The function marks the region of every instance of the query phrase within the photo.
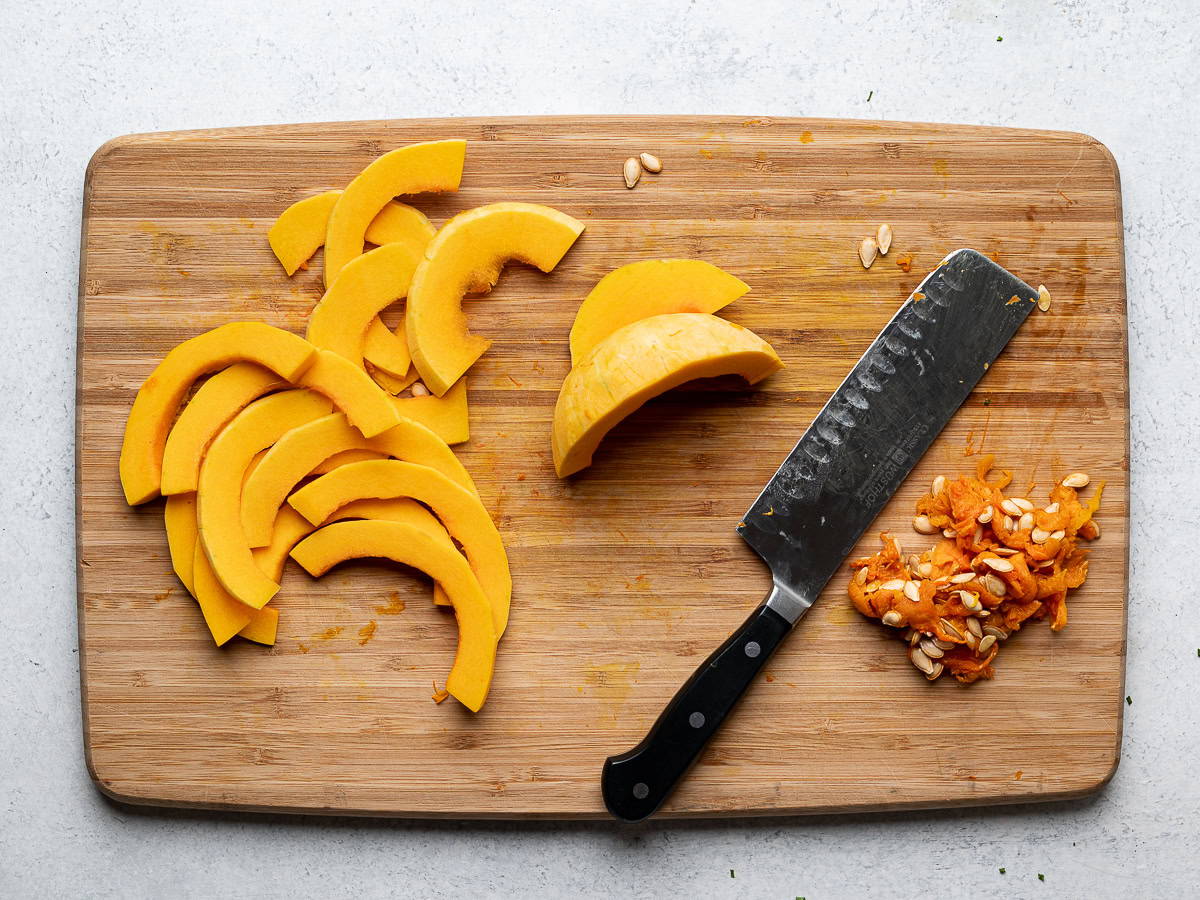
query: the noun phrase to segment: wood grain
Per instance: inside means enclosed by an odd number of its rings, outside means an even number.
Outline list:
[[[102,791],[128,802],[291,811],[472,817],[603,816],[598,776],[604,758],[637,742],[681,682],[767,592],[769,573],[732,528],[827,397],[913,287],[951,249],[974,246],[1055,298],[1050,314],[1033,314],[859,545],[871,553],[883,528],[908,529],[913,503],[937,474],[972,470],[981,444],[1044,498],[1053,478],[1078,469],[1108,481],[1088,583],[1070,597],[1070,626],[1055,636],[1044,624],[1024,630],[1004,647],[995,681],[964,688],[946,679],[931,685],[905,660],[899,644],[850,608],[841,571],[663,811],[664,816],[806,812],[998,803],[1084,794],[1106,783],[1120,754],[1126,612],[1129,442],[1126,305],[1118,170],[1106,149],[1086,135],[914,124],[724,118],[554,118],[361,122],[119,137],[98,151],[87,172],[81,266],[77,449],[80,647],[88,767]],[[478,716],[429,697],[450,667],[456,631],[420,576],[380,564],[345,566],[316,582],[290,562],[277,603],[281,613],[278,645],[213,647],[196,608],[171,573],[159,501],[134,510],[123,504],[116,466],[124,421],[137,388],[165,353],[182,339],[230,320],[256,318],[299,332],[321,291],[319,264],[289,281],[269,250],[265,231],[291,201],[344,184],[381,152],[414,141],[451,137],[470,141],[461,192],[412,200],[438,224],[462,209],[510,199],[549,204],[585,221],[588,229],[550,277],[515,265],[488,298],[467,303],[472,328],[496,342],[470,373],[471,440],[458,450],[507,542],[516,586],[490,700]],[[753,290],[722,313],[773,342],[788,368],[751,390],[731,380],[691,385],[652,402],[606,438],[592,468],[565,482],[553,476],[549,433],[556,392],[569,366],[568,333],[577,305],[604,273],[625,262],[667,256],[701,257],[743,278]],[[896,233],[890,253],[864,272],[856,246],[884,220]],[[665,170],[625,190],[621,162],[645,149],[660,156]]]

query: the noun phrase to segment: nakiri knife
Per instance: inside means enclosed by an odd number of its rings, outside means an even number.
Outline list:
[[[600,784],[607,808],[618,820],[642,821],[656,811],[701,752],[781,641],[809,608],[855,544],[1035,306],[1038,292],[981,254],[965,248],[948,256],[912,293],[839,386],[735,529],[769,566],[773,584],[765,601],[696,671],[674,696],[642,742],[626,753],[606,759]]]

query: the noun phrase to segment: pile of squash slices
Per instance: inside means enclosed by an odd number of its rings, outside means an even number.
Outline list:
[[[237,637],[274,644],[279,612],[272,606],[289,556],[315,578],[345,560],[368,557],[394,560],[432,576],[435,603],[453,607],[460,639],[445,691],[474,712],[483,707],[492,679],[498,642],[508,623],[513,583],[502,537],[451,446],[469,440],[466,372],[491,343],[468,330],[461,299],[490,290],[510,259],[551,272],[585,229],[581,222],[553,208],[525,203],[497,203],[466,210],[436,229],[424,214],[394,197],[458,190],[465,162],[466,141],[448,140],[409,145],[384,153],[341,190],[316,194],[286,208],[269,232],[271,247],[290,277],[324,245],[324,295],[311,313],[304,338],[262,322],[235,321],[188,339],[168,353],[139,390],[126,424],[120,459],[121,484],[130,506],[166,497],[164,516],[173,569],[196,601],[217,646]],[[572,363],[556,404],[551,439],[556,473],[564,478],[588,466],[605,433],[649,399],[691,379],[738,373],[753,385],[784,365],[770,345],[746,329],[713,315],[749,290],[744,282],[699,260],[650,260],[623,266],[606,275],[581,304],[569,337]],[[404,316],[393,331],[379,315],[400,300]]]

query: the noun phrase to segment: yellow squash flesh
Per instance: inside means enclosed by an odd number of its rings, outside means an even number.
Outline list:
[[[403,373],[411,369],[411,356],[408,349],[403,320],[393,332],[376,316],[368,325],[363,346],[363,357],[364,363],[395,376],[396,371]]]
[[[250,610],[252,620],[238,632],[238,636],[263,645],[274,645],[276,637],[279,615],[278,611],[270,606],[257,610]]]
[[[395,398],[393,402],[398,413],[427,427],[449,445],[469,441],[469,426],[467,400],[467,380],[464,376],[442,396],[429,395]]]
[[[294,548],[291,556],[313,576],[320,576],[338,563],[355,558],[386,558],[422,570],[444,587],[454,608],[459,630],[458,648],[446,685],[447,691],[472,711],[478,711],[486,699],[495,664],[497,635],[493,628],[494,617],[489,601],[468,564],[461,555],[411,524],[393,521],[352,521],[332,524],[319,529]]]
[[[462,175],[466,144],[463,140],[449,140],[409,145],[386,153],[371,163],[351,182],[336,203],[328,219],[324,261],[324,284],[328,289],[346,264],[363,252],[368,227],[384,206],[396,196],[428,192],[457,191]]]
[[[306,390],[294,390],[268,396],[254,402],[234,418],[212,441],[202,463],[197,498],[200,542],[216,577],[227,592],[242,603],[257,609],[265,605],[278,589],[278,585],[256,565],[242,525],[240,509],[242,476],[255,454],[272,445],[286,432],[330,413],[331,405],[325,397]],[[271,542],[268,534],[264,544]]]
[[[195,549],[198,538],[198,530],[195,506],[195,492],[171,495],[167,498],[164,510],[164,522],[173,569],[188,592],[194,596],[193,578]]]
[[[499,532],[478,498],[440,473],[426,466],[390,459],[378,461],[366,461],[344,466],[314,480],[291,495],[287,501],[313,524],[322,523],[337,509],[359,499],[407,497],[427,505],[444,525],[452,538],[460,544],[492,607],[497,638],[502,635],[507,623],[512,585],[506,553]]]
[[[601,341],[620,328],[639,320],[657,315],[682,312],[715,313],[746,293],[750,289],[744,282],[719,268],[704,261],[684,259],[655,259],[628,264],[612,271],[599,281],[578,309],[570,334],[572,365],[576,364]]]
[[[166,496],[195,491],[203,455],[209,442],[231,418],[252,401],[272,391],[287,386],[288,382],[275,373],[256,364],[242,362],[216,373],[204,383],[187,404],[169,433],[164,449],[160,492]]]
[[[364,435],[371,437],[398,425],[400,418],[394,407],[393,399],[378,386],[365,371],[338,354],[327,350],[317,350],[317,360],[294,382],[299,386],[312,389],[328,397]]]
[[[388,458],[386,454],[381,453],[370,450],[353,448],[335,453],[315,466],[307,475],[312,476],[320,475],[346,464],[368,460]]]
[[[255,610],[237,600],[227,592],[214,573],[202,544],[198,541],[194,551],[193,574],[193,593],[200,607],[206,624],[217,646],[222,646],[251,622]]]
[[[250,546],[262,546],[269,542],[276,513],[296,484],[316,469],[321,462],[334,454],[350,450],[368,450],[429,467],[474,496],[474,486],[468,474],[448,446],[430,430],[409,419],[401,420],[396,427],[373,438],[367,438],[347,422],[345,415],[338,413],[317,419],[280,436],[246,484],[241,499],[240,512],[241,522]]]
[[[384,390],[393,395],[398,395],[417,381],[420,377],[414,366],[410,364],[407,374],[400,378],[385,370],[372,365],[368,360],[367,368],[372,377]],[[407,351],[407,342],[405,346]]]
[[[126,423],[120,459],[120,476],[126,500],[131,506],[146,502],[160,495],[163,454],[168,434],[176,412],[194,381],[201,376],[241,361],[256,362],[293,383],[315,359],[317,349],[296,335],[259,322],[236,322],[224,325],[183,342],[172,349],[140,388]]]
[[[436,395],[442,396],[492,343],[488,339],[469,333],[461,299],[470,290],[491,289],[506,261],[514,259],[533,265],[545,272],[552,271],[585,227],[582,223],[549,207],[523,203],[496,203],[459,214],[444,225],[427,247],[409,289],[405,321],[410,354],[425,384]]]
[[[602,438],[624,418],[657,395],[693,379],[738,373],[752,385],[784,366],[769,344],[743,327],[708,314],[674,313],[643,319],[619,329],[597,345],[567,375],[556,403],[552,432],[553,457],[557,474],[563,478],[588,466]]]

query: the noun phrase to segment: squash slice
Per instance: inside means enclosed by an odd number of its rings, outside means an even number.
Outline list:
[[[368,371],[379,386],[392,395],[398,395],[419,380],[419,374],[411,363],[408,372],[401,378],[396,376],[391,373],[372,364],[367,359],[366,363]],[[407,342],[405,346],[407,351]]]
[[[140,388],[126,423],[120,459],[120,476],[126,500],[131,505],[138,505],[159,496],[164,448],[175,414],[194,381],[201,376],[244,360],[258,363],[292,382],[314,361],[317,350],[310,343],[289,332],[259,322],[236,322],[224,325],[183,342],[172,349]]]
[[[263,572],[255,562],[241,522],[240,501],[242,475],[256,453],[272,445],[285,433],[310,421],[329,414],[332,404],[324,397],[306,390],[294,390],[268,396],[252,403],[229,423],[210,444],[202,465],[197,496],[197,512],[201,545],[217,579],[228,593],[242,603],[257,609],[265,605],[278,589],[278,584]]]
[[[255,610],[237,600],[227,592],[216,576],[204,551],[202,544],[198,541],[194,550],[193,575],[193,592],[202,612],[206,624],[217,646],[222,646],[250,623]]]
[[[512,258],[533,265],[545,272],[552,271],[585,227],[582,223],[550,207],[524,203],[497,203],[473,209],[455,216],[441,228],[427,247],[409,290],[405,320],[409,350],[427,388],[441,397],[492,343],[488,339],[469,333],[461,300],[468,291],[488,290],[494,285],[504,264]]]
[[[274,645],[276,637],[279,615],[278,611],[269,605],[258,610],[251,610],[251,620],[243,629],[238,632],[238,636],[263,645]]]
[[[277,513],[295,486],[324,460],[337,453],[352,449],[367,450],[426,466],[439,472],[475,497],[473,482],[449,447],[429,429],[405,418],[394,428],[373,438],[366,438],[339,413],[308,422],[281,436],[249,479],[241,496],[240,517],[250,547],[262,546],[270,542],[272,525]]]
[[[335,352],[318,349],[316,361],[295,382],[298,386],[309,388],[327,396],[341,410],[355,427],[368,437],[379,434],[397,425],[401,419],[391,399],[363,370]]]
[[[354,259],[344,267],[341,273],[313,310],[307,326],[306,339],[315,346],[337,353],[365,371],[363,357],[368,328],[376,322],[378,313],[394,302],[406,296],[420,256],[401,242],[382,246]],[[407,372],[410,362],[405,342],[401,354],[381,366],[388,371]],[[380,323],[377,327],[395,342],[401,343]]]
[[[462,556],[411,524],[393,521],[351,521],[324,526],[300,543],[291,553],[292,557],[313,576],[320,576],[335,565],[348,559],[368,557],[385,558],[422,570],[444,587],[453,605],[458,623],[459,639],[455,660],[447,679],[446,689],[468,709],[478,711],[485,701],[494,669],[497,639],[493,626],[494,617],[488,599],[471,569]]]
[[[427,505],[442,522],[452,538],[460,544],[492,607],[497,638],[501,637],[507,624],[512,585],[506,553],[498,531],[478,498],[442,474],[426,466],[390,459],[379,461],[367,461],[344,466],[311,482],[291,495],[287,502],[314,524],[323,522],[337,509],[358,499],[408,497]]]
[[[195,492],[171,495],[167,498],[164,510],[164,522],[173,569],[189,593],[194,596],[193,578],[195,549],[198,538],[198,530],[195,507]]]
[[[465,375],[442,396],[428,395],[392,399],[396,409],[401,416],[426,426],[449,445],[465,442],[469,439],[469,426],[467,400],[467,380]]]
[[[743,327],[708,314],[674,313],[643,319],[617,330],[594,348],[567,375],[556,403],[552,432],[553,457],[557,474],[563,478],[590,465],[594,452],[604,436],[624,418],[657,395],[693,379],[738,373],[752,385],[784,366],[769,344]]]
[[[255,364],[242,362],[216,373],[204,383],[187,404],[169,433],[164,449],[160,492],[166,496],[195,491],[204,451],[210,441],[233,416],[258,397],[288,385],[287,381],[269,370]]]
[[[346,464],[367,460],[388,458],[386,454],[370,450],[354,448],[335,453],[315,466],[307,475],[312,476],[320,475]]]
[[[378,371],[384,371],[394,376],[397,370],[402,373],[407,372],[411,367],[411,356],[408,349],[403,319],[394,331],[389,330],[377,315],[370,322],[367,328],[363,345],[362,359]]]
[[[324,284],[328,289],[346,264],[363,252],[368,227],[385,205],[396,196],[426,192],[457,191],[461,180],[466,147],[464,140],[447,140],[409,145],[384,154],[367,166],[348,186],[333,208],[328,219],[324,260]]]
[[[580,306],[570,333],[572,365],[576,364],[601,341],[618,329],[635,321],[662,314],[682,312],[715,313],[748,292],[748,285],[714,265],[700,260],[680,259],[653,259],[629,264],[611,271],[599,281]]]

